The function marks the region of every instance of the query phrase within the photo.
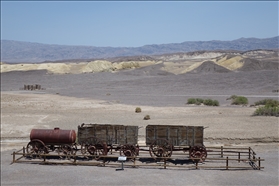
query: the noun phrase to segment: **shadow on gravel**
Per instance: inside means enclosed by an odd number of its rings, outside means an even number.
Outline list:
[[[193,161],[188,159],[170,159],[165,162],[171,163],[177,165],[193,164]],[[164,162],[163,160],[159,161],[161,160],[157,160],[152,158],[139,158],[138,162],[139,161],[143,163],[149,163],[160,162]]]

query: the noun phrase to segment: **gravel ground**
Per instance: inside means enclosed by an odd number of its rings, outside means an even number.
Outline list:
[[[122,166],[119,163],[119,167],[107,167],[85,166],[61,165],[45,165],[21,163],[10,164],[12,159],[11,152],[13,151],[1,151],[1,185],[278,185],[278,145],[265,144],[255,145],[255,144],[251,147],[256,151],[258,156],[266,160],[262,162],[263,170],[231,170],[191,169],[171,168],[163,169],[158,167],[150,168],[130,168],[126,167],[124,162],[124,171],[115,171]]]
[[[141,106],[142,113],[135,113],[135,108],[139,105],[126,105],[111,101],[101,100],[86,99],[47,94],[26,94],[23,92],[13,92],[2,92],[1,97],[1,138],[23,138],[28,139],[31,128],[36,128],[51,129],[57,127],[64,129],[70,129],[77,130],[77,126],[83,123],[114,124],[133,125],[140,126],[139,133],[139,141],[144,141],[145,127],[149,124],[182,125],[199,126],[203,126],[207,127],[204,132],[205,142],[218,141],[226,143],[258,142],[259,140],[263,142],[278,142],[278,117],[251,117],[255,108],[251,107],[227,106],[214,107],[198,106],[170,107]],[[152,118],[149,120],[143,120],[144,116],[148,114]]]

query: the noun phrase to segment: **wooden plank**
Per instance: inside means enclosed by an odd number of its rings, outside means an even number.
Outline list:
[[[194,126],[164,125],[148,125],[146,128],[146,145],[150,145],[154,140],[159,138],[168,140],[171,144],[175,146],[179,146],[188,145],[188,146],[203,145],[203,129],[205,129],[201,126]]]
[[[128,144],[132,144],[134,145],[138,143],[138,127],[136,126],[126,126],[126,134],[127,142]]]
[[[133,144],[137,144],[138,136],[138,127],[136,126],[113,125],[108,124],[87,124],[82,127],[80,125],[78,128],[78,143],[81,144],[81,143],[86,141],[86,139],[91,137],[95,137],[106,143],[111,145],[114,144],[128,144],[126,143]]]

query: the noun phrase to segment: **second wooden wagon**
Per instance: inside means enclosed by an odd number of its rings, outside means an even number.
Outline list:
[[[205,147],[203,143],[203,134],[204,126],[191,126],[169,125],[148,125],[146,128],[146,145],[148,145],[150,154],[152,158],[161,157],[171,157],[173,151],[189,151],[189,157],[194,160],[204,161],[207,156],[207,152]]]

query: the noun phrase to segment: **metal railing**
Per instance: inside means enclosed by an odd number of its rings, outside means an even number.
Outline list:
[[[256,154],[251,147],[246,148],[228,147],[222,147],[206,147],[207,151],[207,157],[204,162],[201,163],[199,158],[195,158],[189,159],[186,153],[177,153],[172,155],[172,157],[158,157],[155,159],[151,158],[147,151],[141,151],[139,156],[127,157],[127,161],[125,163],[125,167],[153,167],[155,166],[166,169],[168,167],[184,168],[193,169],[223,169],[227,170],[234,169],[244,169],[261,170],[265,168],[261,166],[261,162],[265,160],[258,157],[257,159]],[[36,155],[27,153],[24,146],[21,150],[15,151],[11,154],[13,157],[11,164],[16,163],[28,163],[53,164],[61,164],[86,165],[109,166],[117,166],[121,165],[117,161],[118,156],[113,153],[109,155],[83,155],[78,151],[74,154],[40,154]]]

